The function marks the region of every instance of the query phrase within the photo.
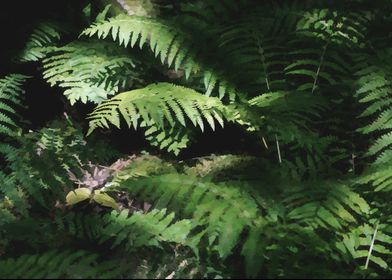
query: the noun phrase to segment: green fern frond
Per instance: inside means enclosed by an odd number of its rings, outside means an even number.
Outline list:
[[[155,209],[147,213],[135,212],[129,217],[129,211],[123,210],[120,214],[114,211],[103,220],[105,224],[102,231],[102,237],[100,241],[103,242],[109,239],[113,238],[114,240],[112,247],[118,246],[124,242],[127,250],[131,251],[143,246],[155,246],[159,247],[161,242],[171,242],[184,245],[192,226],[190,221],[186,220],[181,220],[174,223],[174,213],[166,214],[166,209],[158,210]]]
[[[377,53],[377,56],[359,55],[358,60],[357,70],[355,74],[357,78],[357,87],[356,96],[359,102],[367,105],[359,117],[371,119],[368,124],[358,129],[360,133],[376,136],[376,140],[372,143],[367,153],[368,156],[376,156],[375,164],[381,164],[389,163],[391,159],[390,145],[392,144],[391,135],[392,126],[389,124],[392,118],[391,105],[392,83],[391,70],[389,66],[385,65],[385,61],[390,55],[391,51],[388,49]]]
[[[354,182],[360,185],[366,185],[370,184],[377,193],[379,191],[388,192],[392,190],[392,167],[386,162],[382,162],[373,166],[358,178]],[[392,156],[388,151],[388,159]]]
[[[19,60],[22,62],[33,62],[38,61],[45,57],[50,47],[53,47],[60,40],[62,31],[59,25],[53,23],[47,22],[49,23],[42,23],[37,26],[33,31],[26,43],[25,47],[19,56]]]
[[[22,95],[24,91],[21,87],[22,85],[28,77],[23,75],[17,74],[12,74],[0,79],[0,133],[7,136],[11,136],[15,134],[15,130],[18,126],[14,119],[18,117],[18,115],[15,110],[15,109],[22,106]]]
[[[241,253],[244,257],[245,261],[245,270],[248,278],[257,278],[268,275],[267,277],[273,277],[283,271],[287,277],[293,277],[303,275],[324,275],[323,267],[331,263],[330,256],[335,254],[332,246],[325,241],[312,229],[301,226],[297,224],[281,224],[274,221],[267,221],[259,219],[254,227],[250,229],[249,235],[245,241]],[[314,263],[308,270],[301,264],[309,262],[309,258],[314,259],[320,259],[324,260],[318,265]],[[265,267],[269,268],[267,272],[263,272]],[[290,267],[290,270],[286,270],[286,266]],[[313,271],[316,267],[317,271]]]
[[[165,21],[151,18],[134,16],[119,15],[119,16],[103,21],[95,23],[81,33],[90,37],[94,36],[98,36],[98,38],[103,39],[110,37],[121,45],[134,47],[137,43],[140,49],[147,43],[155,56],[160,58],[162,64],[166,64],[170,67],[174,67],[175,70],[184,69],[187,79],[192,74],[201,72],[203,77],[206,90],[206,95],[210,95],[215,88],[218,88],[221,98],[227,93],[233,100],[237,93],[235,87],[228,82],[216,68],[201,63],[208,60],[202,56],[206,53],[201,49],[193,41],[187,33]]]
[[[318,38],[326,42],[329,42],[346,45],[350,47],[363,45],[366,38],[367,24],[369,21],[369,15],[352,12],[341,14],[340,11],[332,11],[334,10],[323,8],[325,9],[315,9],[304,14],[303,18],[297,23],[297,32],[301,33],[310,37]]]
[[[346,58],[342,55],[341,48],[343,46],[347,48],[357,48],[364,45],[366,40],[365,35],[367,31],[366,25],[368,21],[365,15],[355,13],[351,13],[342,15],[337,11],[332,11],[329,9],[314,9],[316,10],[306,12],[303,17],[297,24],[296,38],[292,42],[292,47],[296,50],[290,51],[290,55],[294,61],[290,63],[285,67],[286,75],[298,85],[297,89],[301,91],[310,91],[312,94],[321,88],[333,86],[341,84],[345,78],[349,78],[350,66]],[[309,44],[311,47],[304,47],[304,44]]]
[[[122,88],[136,75],[132,70],[135,65],[135,61],[130,57],[128,52],[112,44],[103,42],[74,42],[62,47],[50,48],[47,57],[43,60],[44,68],[44,77],[51,86],[57,85],[65,89],[64,94],[70,101],[71,105],[78,101],[84,103],[89,102],[100,103],[111,95],[115,94]]]
[[[57,228],[62,231],[81,239],[88,239],[96,242],[100,244],[106,242],[113,248],[121,246],[131,253],[141,247],[156,247],[161,248],[164,243],[172,243],[185,245],[192,226],[190,220],[176,220],[174,213],[167,214],[165,209],[160,210],[154,209],[148,213],[136,212],[131,213],[127,209],[120,212],[114,211],[103,216],[93,215],[87,215],[71,213],[64,216],[58,216],[56,219]]]
[[[275,142],[275,145],[278,140],[280,145],[291,144],[291,150],[296,149],[306,149],[307,152],[311,152],[314,157],[317,153],[321,158],[325,156],[325,152],[329,146],[333,143],[334,137],[327,136],[322,137],[314,131],[314,127],[320,122],[322,113],[326,111],[328,107],[328,102],[322,97],[318,95],[310,95],[305,92],[298,92],[278,91],[265,93],[254,98],[249,101],[250,108],[245,111],[255,112],[249,116],[241,116],[240,119],[245,120],[249,120],[253,127],[256,127],[260,134],[268,135],[269,137],[264,136],[264,141]]]
[[[369,264],[373,263],[383,269],[387,269],[389,260],[392,255],[392,251],[390,250],[391,240],[392,237],[388,231],[388,225],[384,224],[377,224],[373,226],[366,224],[354,229],[348,233],[344,235],[342,241],[338,242],[337,246],[343,255],[350,255],[360,263],[361,267],[368,268]]]
[[[270,23],[274,21],[267,17],[263,25],[259,24],[261,13],[257,13],[254,17],[243,19],[239,22],[235,22],[230,26],[225,26],[220,37],[220,47],[238,68],[242,70],[238,74],[237,79],[243,81],[251,92],[270,91],[285,88],[284,72],[283,70],[286,63],[286,59],[284,49],[274,35],[269,34]]]
[[[253,223],[259,212],[257,205],[250,195],[238,188],[223,184],[214,184],[210,182],[204,182],[194,178],[184,175],[176,174],[169,174],[142,179],[130,179],[125,181],[120,184],[119,188],[127,191],[132,195],[153,203],[157,209],[167,208],[178,213],[181,217],[190,218],[192,223],[192,227],[202,226],[202,230],[192,237],[187,243],[197,252],[199,251],[198,245],[202,237],[206,236],[208,242],[220,256],[222,258],[226,258],[232,251],[239,241],[241,233]]]
[[[21,256],[16,259],[6,259],[0,261],[0,278],[6,279],[11,278],[49,279],[58,278],[86,278],[90,279],[99,278],[117,278],[120,274],[122,268],[118,261],[98,262],[99,255],[81,251],[69,251],[50,251],[45,253],[32,255],[25,255]]]
[[[205,122],[214,130],[217,122],[223,127],[225,118],[230,120],[231,114],[228,108],[219,99],[205,96],[191,89],[167,83],[161,83],[157,84],[152,84],[144,88],[122,93],[96,107],[94,111],[88,118],[90,121],[90,128],[88,134],[92,133],[97,128],[108,128],[110,123],[120,128],[120,116],[124,118],[128,126],[135,128],[149,126],[160,130],[166,128],[170,129],[178,126],[187,127],[187,122],[191,122],[193,126],[198,127],[204,132]],[[183,138],[178,142],[174,141],[172,144],[160,142],[159,137],[166,137],[159,134],[155,137],[162,147],[168,147],[175,152],[185,144]],[[155,131],[147,130],[147,137]],[[164,139],[175,139],[173,137]]]
[[[289,210],[287,218],[298,223],[303,223],[313,228],[326,228],[333,229],[337,231],[342,231],[344,226],[357,222],[356,216],[366,215],[370,210],[368,203],[359,195],[343,184],[331,183],[326,182],[325,184],[310,188],[305,189],[301,188],[296,191],[292,191],[287,197],[285,201]]]
[[[143,122],[140,127],[147,127],[145,134],[146,140],[153,146],[157,147],[162,150],[166,150],[170,153],[177,155],[182,151],[180,150],[187,148],[188,145],[191,139],[190,140],[191,131],[183,127],[177,127],[173,126],[172,128],[168,129],[163,129],[156,126],[154,122],[151,120],[149,125]]]
[[[297,90],[309,92],[313,93],[320,88],[334,86],[342,82],[344,77],[346,77],[349,73],[349,66],[342,56],[340,51],[326,44],[321,46],[317,45],[309,48],[302,49],[300,45],[296,46],[300,50],[291,51],[290,54],[294,61],[285,67],[285,72],[289,81],[292,81],[298,85]],[[330,73],[339,73],[339,75],[333,75]],[[293,42],[294,46],[297,42]],[[298,43],[301,44],[300,40]]]

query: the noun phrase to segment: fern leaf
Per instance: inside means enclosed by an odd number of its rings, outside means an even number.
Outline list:
[[[39,24],[33,31],[26,43],[25,47],[19,56],[19,60],[22,62],[33,62],[38,61],[45,57],[49,49],[54,46],[60,39],[63,31],[58,24],[48,22]]]
[[[254,200],[246,193],[237,188],[222,184],[218,185],[208,182],[201,182],[184,175],[173,174],[144,178],[140,178],[135,180],[129,179],[119,184],[119,189],[124,189],[134,195],[147,200],[158,208],[167,208],[172,210],[184,217],[191,218],[192,227],[202,226],[204,229],[189,239],[188,244],[192,244],[193,249],[198,253],[198,244],[201,237],[205,236],[216,251],[223,260],[229,255],[237,244],[241,234],[244,230],[253,224],[259,210]]]
[[[144,88],[122,93],[107,101],[98,106],[89,117],[90,123],[90,129],[88,135],[98,127],[105,128],[112,124],[120,128],[120,116],[122,116],[129,127],[133,126],[136,130],[139,126],[150,127],[146,133],[147,138],[160,146],[176,153],[187,144],[187,139],[172,130],[175,127],[187,127],[187,122],[189,122],[203,131],[206,123],[213,129],[215,129],[215,121],[222,125],[222,117],[231,118],[231,113],[227,107],[223,105],[219,99],[202,95],[191,89],[166,83],[159,83],[150,85]],[[165,135],[168,131],[171,136]],[[152,135],[155,134],[154,139]]]
[[[22,100],[21,96],[23,92],[21,86],[28,77],[23,75],[13,74],[6,77],[0,80],[0,133],[7,136],[11,136],[15,134],[14,129],[18,127],[17,123],[15,121],[18,115],[15,109],[22,106]]]
[[[97,263],[98,255],[89,253],[84,251],[50,251],[42,254],[30,255],[25,255],[21,256],[16,259],[8,259],[0,261],[0,278],[28,278],[32,279],[53,278],[77,278],[81,277],[86,278],[90,278],[101,277],[102,274],[109,275],[113,277],[120,275],[120,270],[116,262]]]
[[[101,42],[75,42],[63,47],[51,48],[43,62],[45,70],[44,77],[51,86],[57,85],[65,89],[64,94],[69,100],[72,105],[79,100],[83,103],[92,102],[99,103],[118,92],[135,74],[132,69],[135,65],[134,61],[125,50],[121,50],[113,44]]]

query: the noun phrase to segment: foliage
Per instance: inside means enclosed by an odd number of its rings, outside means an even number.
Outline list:
[[[392,250],[391,163],[392,125],[390,33],[381,29],[391,23],[392,2],[385,0],[372,4],[367,0],[331,1],[327,7],[323,1],[273,1],[233,0],[183,1],[155,0],[148,1],[123,0],[119,1],[84,1],[80,4],[66,2],[70,10],[49,10],[68,15],[55,21],[41,14],[29,23],[29,32],[15,44],[15,56],[8,59],[0,84],[0,278],[180,278],[328,278],[386,278],[391,274]]]

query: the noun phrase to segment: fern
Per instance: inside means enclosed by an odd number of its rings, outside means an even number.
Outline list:
[[[132,70],[135,65],[134,59],[130,58],[127,52],[118,48],[114,45],[109,43],[85,42],[74,42],[63,47],[49,48],[47,56],[43,61],[45,70],[44,77],[51,86],[58,85],[62,88],[65,88],[64,94],[69,100],[72,106],[77,101],[84,103],[88,101],[96,103],[100,103],[111,95],[115,94],[128,83],[135,74]]]
[[[331,11],[328,9],[317,9],[306,13],[297,25],[297,32],[299,36],[304,36],[309,37],[312,47],[303,49],[302,44],[307,40],[294,40],[293,43],[297,48],[289,53],[296,60],[285,67],[286,74],[294,77],[298,76],[308,80],[305,82],[302,81],[297,90],[304,90],[313,93],[323,85],[328,87],[341,84],[348,75],[350,67],[346,60],[341,54],[340,49],[342,45],[348,48],[364,46],[367,18],[363,15],[355,13],[340,15],[338,11]],[[337,75],[332,75],[329,73],[340,73]]]
[[[166,63],[169,67],[173,66],[175,70],[184,69],[187,79],[191,74],[195,74],[201,71],[204,78],[204,82],[206,91],[206,95],[210,95],[215,88],[219,89],[220,96],[222,97],[226,94],[229,94],[230,98],[234,99],[237,93],[235,87],[227,81],[221,73],[216,71],[216,67],[202,65],[202,62],[207,60],[203,56],[203,50],[196,47],[187,33],[171,25],[167,22],[145,17],[118,15],[117,17],[111,18],[105,21],[97,22],[85,30],[81,33],[90,37],[95,36],[99,38],[104,39],[110,36],[121,45],[134,47],[137,43],[140,49],[147,43],[156,57],[159,57],[162,63]]]
[[[246,3],[232,3],[237,15],[227,19],[218,25],[220,35],[219,38],[219,48],[226,53],[224,54],[231,59],[236,69],[241,69],[237,74],[240,80],[245,84],[249,91],[255,94],[261,91],[268,92],[275,90],[284,89],[287,87],[284,75],[284,67],[287,62],[287,58],[285,54],[287,50],[283,45],[282,38],[278,29],[282,24],[286,27],[291,28],[284,23],[284,19],[291,18],[292,13],[286,13],[280,9],[277,12],[276,7],[270,7],[271,10],[267,13],[264,7],[255,7],[249,8]],[[230,1],[223,1],[221,9],[210,9],[214,11],[220,11],[219,15],[215,14],[211,15],[212,20],[216,18],[226,17],[234,11],[227,8],[224,2]],[[249,10],[249,13],[245,15],[238,15],[238,10]],[[204,12],[199,15],[203,16]],[[295,10],[295,7],[290,8]]]
[[[106,224],[103,229],[103,237],[101,241],[111,238],[114,238],[113,247],[120,244],[125,241],[127,250],[134,250],[139,247],[144,246],[159,246],[159,242],[170,242],[184,244],[191,227],[190,221],[184,220],[173,223],[174,213],[167,215],[166,210],[162,210],[153,210],[149,213],[143,214],[139,212],[136,212],[128,219],[128,211],[123,211],[119,214],[114,212],[106,218]]]
[[[5,160],[6,165],[0,169],[0,204],[2,204],[0,216],[0,224],[10,221],[14,216],[13,210],[17,206],[20,213],[26,214],[26,202],[20,190],[16,188],[16,180],[14,176],[9,174],[14,170],[9,168],[9,164],[14,164],[18,157],[18,153],[15,144],[15,140],[20,133],[21,129],[18,123],[20,117],[18,111],[23,105],[23,97],[22,95],[24,92],[21,86],[27,78],[27,76],[17,74],[13,74],[0,79],[0,133],[4,140],[0,145],[0,153]]]
[[[204,96],[191,89],[167,83],[151,84],[145,88],[122,93],[98,106],[89,117],[90,122],[89,124],[90,128],[88,134],[92,133],[97,128],[108,128],[111,123],[120,129],[120,115],[124,118],[128,126],[134,128],[150,126],[151,127],[146,133],[149,139],[160,142],[160,147],[168,147],[168,150],[178,153],[179,149],[186,146],[187,141],[182,138],[175,135],[167,137],[161,133],[154,137],[151,134],[157,131],[163,131],[167,127],[170,129],[181,126],[186,127],[189,120],[195,127],[199,127],[203,132],[205,127],[205,121],[214,131],[217,121],[222,127],[224,124],[224,117],[230,119],[231,115],[230,110],[221,103],[219,99]]]
[[[357,218],[354,216],[362,216],[368,214],[370,209],[368,203],[360,196],[351,190],[346,186],[334,183],[331,184],[325,183],[327,185],[320,185],[316,188],[306,189],[300,189],[289,194],[285,200],[288,205],[287,207],[289,211],[286,217],[298,223],[303,223],[315,228],[323,228],[333,229],[337,231],[343,231],[343,226],[347,226],[351,223],[357,223]]]
[[[154,124],[154,121],[150,121],[150,124],[142,123],[148,128],[145,132],[146,140],[153,146],[155,146],[162,150],[165,149],[170,153],[171,152],[177,155],[182,151],[180,150],[187,148],[190,142],[191,138],[191,130],[181,127],[173,127],[168,130],[163,130]]]
[[[36,279],[40,279],[65,278],[63,277],[72,278],[103,278],[101,279],[116,277],[118,276],[123,268],[119,266],[117,261],[98,262],[98,255],[82,251],[50,251],[45,253],[33,255],[25,255],[21,256],[16,259],[8,259],[0,261],[0,277],[5,279],[9,278]]]
[[[259,210],[255,202],[247,193],[243,192],[239,189],[222,184],[218,185],[207,182],[201,182],[187,176],[176,174],[168,174],[144,179],[134,180],[130,179],[121,183],[119,188],[125,189],[133,195],[144,199],[155,205],[158,209],[167,207],[184,217],[191,218],[192,223],[192,227],[202,226],[204,229],[194,236],[188,243],[197,253],[199,250],[197,246],[201,237],[207,236],[209,245],[223,258],[226,258],[231,252],[236,245],[241,234],[256,218]]]
[[[357,129],[361,134],[368,135],[375,139],[371,143],[366,155],[375,159],[371,166],[361,177],[356,180],[357,184],[365,185],[370,183],[375,191],[381,191],[386,192],[391,189],[390,172],[391,153],[390,149],[391,139],[391,129],[390,122],[391,116],[390,97],[391,91],[390,78],[391,69],[383,62],[389,57],[390,51],[386,50],[377,53],[377,55],[366,55],[362,54],[357,57],[357,72],[355,73],[357,78],[357,89],[356,96],[359,102],[368,105],[363,111],[359,117],[366,120],[367,124]]]
[[[392,225],[390,199],[392,187],[392,156],[390,34],[380,28],[392,22],[390,0],[371,5],[364,0],[330,1],[328,8],[323,1],[272,1],[230,0],[183,1],[157,0],[139,1],[121,0],[88,3],[67,7],[72,18],[72,29],[64,32],[65,21],[58,25],[43,21],[31,25],[34,29],[19,56],[9,59],[30,63],[26,71],[41,71],[48,85],[63,91],[66,98],[74,107],[65,104],[66,118],[43,125],[31,119],[20,125],[24,75],[10,75],[0,80],[0,166],[0,278],[83,278],[130,278],[136,276],[163,278],[191,277],[304,278],[346,277],[385,278],[390,274]],[[216,141],[218,155],[204,155],[205,147],[184,153],[178,162],[169,154],[170,162],[146,153],[131,156],[114,151],[110,146],[132,151],[134,146],[123,147],[124,135],[110,136],[97,130],[129,127],[143,132],[146,140],[155,147],[178,155],[203,133],[216,130],[224,126],[224,138]],[[69,203],[76,185],[87,191],[86,202]],[[91,106],[96,106],[88,117],[88,139],[74,123],[84,118]],[[240,144],[232,150],[224,141],[235,136]],[[109,2],[122,7],[112,10],[109,5],[100,11]],[[109,202],[117,211],[108,212]],[[111,194],[106,203],[102,193]],[[5,68],[14,68],[5,61]]]
[[[301,260],[305,260],[311,255],[323,254],[334,255],[340,250],[334,242],[338,242],[346,234],[347,230],[357,227],[369,212],[369,206],[364,199],[345,185],[328,182],[318,183],[318,188],[303,187],[293,188],[283,192],[281,205],[276,199],[269,202],[261,197],[260,191],[252,190],[243,182],[213,183],[188,176],[174,173],[170,174],[146,177],[133,176],[129,177],[122,175],[124,181],[119,180],[113,188],[117,190],[127,190],[131,196],[153,204],[157,208],[167,208],[190,220],[193,228],[187,244],[192,247],[196,254],[200,254],[200,247],[204,240],[222,260],[234,253],[234,248],[241,248],[249,276],[256,277],[262,268],[261,264],[270,261],[278,261],[280,255],[295,254],[304,246],[310,246],[318,252],[305,252],[297,257]],[[282,247],[275,247],[281,242],[287,242],[288,251],[282,252]],[[130,164],[128,173],[132,171],[132,164]],[[326,257],[329,262],[335,261]]]
[[[15,135],[15,129],[18,128],[18,124],[15,121],[18,116],[17,108],[22,106],[22,95],[24,91],[22,90],[21,86],[28,76],[17,74],[6,76],[6,77],[0,80],[0,133],[7,136],[11,137]]]
[[[385,270],[388,268],[388,258],[390,258],[392,251],[389,249],[391,236],[388,230],[388,225],[384,224],[372,226],[368,224],[365,224],[344,235],[342,241],[337,244],[338,248],[346,255],[350,255],[359,261],[364,269],[367,269],[369,265],[373,263]]]
[[[186,245],[186,241],[191,228],[191,223],[187,220],[182,220],[176,221],[174,218],[174,213],[167,214],[165,209],[160,210],[154,209],[148,213],[136,212],[130,213],[128,209],[120,212],[114,211],[103,216],[89,215],[89,216],[71,213],[65,216],[58,216],[56,220],[57,226],[59,230],[64,231],[80,239],[88,239],[96,242],[99,244],[110,241],[112,249],[120,246],[129,252],[133,252],[142,247],[161,247],[165,243],[173,243]]]
[[[40,60],[44,58],[48,51],[49,47],[53,47],[60,39],[63,32],[58,24],[47,22],[49,23],[41,23],[34,29],[26,43],[25,47],[19,56],[19,60],[22,62],[35,62]]]

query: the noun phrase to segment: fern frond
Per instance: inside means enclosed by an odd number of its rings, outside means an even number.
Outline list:
[[[314,131],[313,127],[317,125],[322,113],[328,108],[327,101],[320,96],[310,95],[305,92],[298,92],[279,91],[264,93],[248,101],[250,106],[249,111],[254,110],[254,115],[245,116],[241,119],[249,119],[249,122],[262,133],[272,136],[277,135],[273,139],[269,139],[270,143],[272,141],[276,142],[278,137],[280,145],[291,144],[293,148],[304,148],[308,151],[322,155],[333,140],[333,137],[322,137]]]
[[[392,252],[389,247],[391,244],[391,233],[387,230],[388,225],[384,224],[377,224],[374,226],[367,224],[363,225],[356,228],[344,235],[342,241],[338,242],[337,245],[338,249],[345,255],[350,255],[355,259],[367,270],[369,263],[373,263],[381,268],[386,269],[388,268],[388,262],[392,254]]]
[[[303,223],[313,228],[319,228],[317,227],[333,229],[340,232],[344,226],[357,222],[356,216],[360,216],[369,213],[370,208],[367,202],[359,195],[343,184],[331,183],[326,182],[325,184],[310,188],[305,189],[301,188],[296,191],[293,191],[285,200],[288,206],[289,211],[287,215],[287,218],[299,223]]]
[[[191,89],[167,83],[160,83],[158,84],[152,84],[144,88],[122,93],[98,106],[88,118],[90,121],[88,135],[97,128],[108,128],[110,123],[120,128],[120,116],[124,118],[128,126],[136,129],[141,126],[150,126],[160,130],[166,128],[170,129],[176,126],[187,127],[187,122],[191,122],[193,126],[198,127],[204,132],[205,122],[214,130],[217,123],[224,126],[224,118],[231,119],[231,114],[228,108],[219,99],[205,96]],[[169,150],[177,151],[184,144],[183,138],[178,140],[180,142],[164,143],[158,139],[166,136],[158,134],[155,139],[160,142],[162,147],[169,146]],[[155,131],[147,130],[147,136],[148,136]]]
[[[364,47],[365,35],[367,31],[366,25],[368,21],[365,15],[355,13],[351,13],[342,15],[337,11],[332,11],[329,9],[317,9],[305,13],[302,19],[297,22],[297,38],[292,41],[294,49],[290,54],[294,61],[286,66],[285,70],[287,75],[291,76],[295,81],[298,77],[299,82],[298,90],[310,91],[312,94],[322,86],[328,87],[341,84],[349,75],[350,69],[348,61],[342,54],[341,48],[356,48],[360,46]],[[304,48],[304,44],[308,44],[311,46]]]
[[[21,87],[24,82],[28,77],[23,75],[17,74],[12,74],[0,79],[0,133],[7,136],[11,136],[15,134],[15,130],[18,126],[14,119],[18,117],[18,115],[15,109],[22,106],[22,96],[23,90]]]
[[[50,47],[53,47],[60,40],[62,31],[60,27],[56,24],[48,22],[49,23],[42,23],[37,26],[33,31],[26,43],[25,47],[21,53],[18,59],[22,62],[33,62],[38,61],[45,57]]]
[[[342,14],[340,11],[332,11],[334,10],[323,8],[325,9],[315,9],[304,14],[304,15],[297,25],[297,32],[310,37],[321,39],[322,41],[329,42],[350,47],[363,45],[366,38],[367,25],[369,21],[369,17],[364,12],[363,14],[352,12]]]
[[[280,15],[271,15],[261,8],[252,9],[245,17],[241,17],[237,20],[233,18],[229,23],[222,24],[219,39],[219,46],[225,54],[239,70],[236,78],[243,83],[250,92],[258,92],[262,91],[267,92],[286,88],[284,73],[284,67],[287,62],[287,58],[285,54],[287,51],[283,46],[280,38],[275,29],[281,19]]]
[[[392,190],[392,168],[387,162],[383,163],[382,162],[373,166],[358,178],[355,181],[357,184],[364,185],[370,184],[377,193],[379,191],[388,192]],[[388,154],[389,158],[391,156],[390,151]]]
[[[103,216],[93,215],[86,215],[71,213],[65,216],[61,216],[57,217],[56,222],[58,229],[78,238],[83,239],[87,239],[101,243],[108,242],[112,248],[121,246],[130,252],[132,252],[142,247],[156,247],[161,248],[164,243],[172,243],[185,245],[192,226],[190,220],[176,220],[174,213],[167,214],[165,209],[160,210],[154,209],[148,213],[136,212],[130,213],[127,209],[120,212],[114,211]]]
[[[89,102],[100,103],[108,98],[108,96],[113,95],[126,85],[135,75],[132,70],[135,65],[135,61],[129,56],[128,52],[112,44],[103,42],[74,42],[62,47],[54,47],[49,49],[47,57],[43,60],[44,68],[44,77],[51,86],[57,85],[65,89],[64,94],[70,101],[71,105],[78,101],[84,103]]]
[[[369,135],[376,135],[376,139],[369,148],[367,155],[377,157],[375,164],[384,164],[390,162],[391,158],[390,146],[392,142],[391,137],[391,132],[392,126],[389,124],[392,118],[391,105],[392,83],[391,70],[389,66],[385,64],[385,60],[389,58],[390,54],[390,50],[377,52],[377,56],[359,55],[358,69],[355,74],[357,78],[357,87],[356,96],[360,102],[366,104],[367,106],[359,117],[364,118],[370,118],[371,121],[366,125],[358,129],[359,132]]]
[[[223,184],[214,184],[210,182],[203,182],[199,180],[185,175],[175,174],[166,174],[168,175],[156,176],[134,180],[130,179],[121,183],[119,188],[127,191],[132,195],[146,200],[155,205],[157,209],[167,208],[176,212],[182,217],[190,218],[192,222],[192,227],[196,227],[200,226],[204,228],[187,242],[198,253],[198,244],[203,236],[207,238],[209,243],[220,256],[222,258],[226,258],[231,252],[238,242],[241,234],[245,229],[252,225],[258,214],[259,210],[255,202],[250,195],[238,188]]]
[[[297,90],[301,91],[305,91],[313,93],[324,86],[328,87],[337,85],[343,81],[343,78],[349,74],[349,64],[344,59],[339,50],[335,49],[329,45],[325,44],[325,45],[319,45],[314,47],[291,51],[290,54],[294,61],[285,67],[285,72],[289,80],[291,80],[298,84]],[[339,73],[339,75],[331,75],[331,73]],[[299,44],[296,48],[302,48]]]
[[[102,237],[100,241],[102,242],[112,238],[114,239],[113,247],[117,246],[125,242],[125,248],[130,251],[143,246],[160,246],[160,242],[171,242],[179,244],[184,244],[192,226],[190,221],[186,220],[181,220],[174,223],[174,213],[166,214],[166,209],[158,210],[155,209],[150,212],[144,214],[140,212],[135,212],[129,217],[129,211],[123,210],[120,214],[114,211],[103,220],[105,224],[102,231]]]
[[[90,37],[96,36],[102,39],[110,37],[121,45],[134,47],[137,43],[140,49],[147,44],[156,57],[160,58],[162,64],[166,64],[170,67],[174,67],[175,70],[184,69],[187,79],[192,74],[201,72],[203,77],[206,90],[206,95],[210,95],[215,88],[219,88],[221,98],[227,93],[233,100],[236,96],[237,92],[234,86],[224,79],[222,74],[216,67],[202,64],[209,60],[204,57],[205,53],[199,45],[194,43],[190,35],[166,21],[144,17],[120,15],[119,16],[103,21],[95,23],[81,33]]]
[[[182,151],[180,150],[187,148],[190,141],[190,137],[191,131],[183,127],[173,127],[169,129],[163,129],[156,126],[154,122],[151,120],[149,125],[144,122],[141,125],[141,127],[147,127],[145,134],[146,140],[153,146],[157,147],[162,150],[166,150],[170,153],[177,155]]]
[[[121,269],[117,261],[98,262],[98,255],[83,251],[50,251],[45,253],[33,255],[25,255],[21,256],[16,259],[7,259],[0,261],[0,278],[24,278],[36,279],[71,278],[111,278],[116,278],[120,275]]]

